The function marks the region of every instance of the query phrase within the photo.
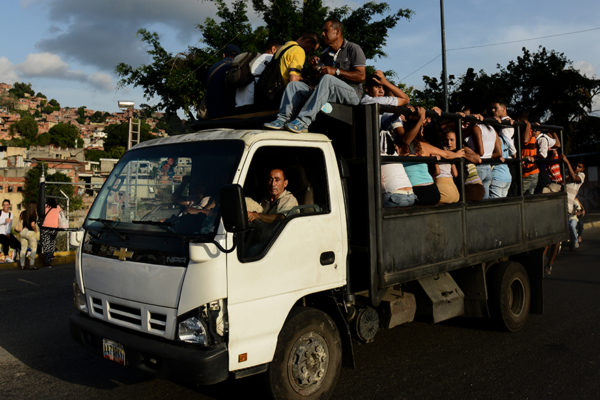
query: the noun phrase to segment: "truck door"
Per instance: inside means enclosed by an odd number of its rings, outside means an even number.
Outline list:
[[[271,170],[278,169],[284,172],[287,183],[285,188],[297,199],[298,205],[282,212],[273,223],[252,222],[250,231],[242,236],[237,250],[228,256],[228,294],[230,369],[235,370],[269,362],[273,356],[279,332],[291,307],[305,295],[345,285],[346,275],[346,231],[339,177],[333,157],[326,158],[329,142],[316,142],[306,146],[262,146],[251,152],[249,166],[240,177],[249,210],[264,211],[259,204],[269,198],[268,183]],[[277,207],[267,201],[263,207],[271,206],[272,214]]]

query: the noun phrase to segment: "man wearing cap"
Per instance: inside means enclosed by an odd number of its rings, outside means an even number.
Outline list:
[[[320,110],[329,102],[357,105],[362,94],[362,83],[365,79],[365,72],[366,58],[363,51],[359,45],[344,39],[342,22],[335,20],[327,20],[323,26],[322,35],[323,41],[328,47],[324,49],[322,56],[316,66],[321,76],[318,84],[313,90],[305,83],[301,81],[290,82],[286,87],[276,120],[263,124],[267,129],[286,129],[294,133],[306,132]]]
[[[235,96],[234,92],[226,93],[225,76],[227,71],[231,66],[234,57],[241,52],[240,48],[233,44],[228,44],[224,49],[222,56],[222,60],[212,65],[209,70],[207,76],[206,91],[205,98],[208,118],[217,118],[230,114],[234,107]]]

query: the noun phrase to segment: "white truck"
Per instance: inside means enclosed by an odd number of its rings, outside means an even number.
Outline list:
[[[336,105],[333,112],[314,123],[315,132],[300,135],[260,129],[260,119],[214,121],[211,128],[196,133],[151,140],[134,146],[117,164],[98,195],[84,224],[75,265],[74,301],[77,312],[69,319],[72,336],[105,358],[151,372],[190,379],[203,385],[265,372],[274,399],[323,399],[331,395],[343,364],[354,366],[353,341],[372,342],[381,326],[388,328],[422,317],[435,322],[458,316],[494,317],[507,331],[522,329],[530,312],[542,312],[543,247],[567,237],[566,197],[565,193],[529,196],[518,194],[504,199],[430,207],[382,208],[380,164],[401,161],[399,157],[380,157],[378,105],[351,107]],[[272,168],[284,169],[289,189],[300,203],[273,224],[247,223],[247,197],[259,201],[265,196],[266,176]],[[520,176],[519,160],[512,166]]]

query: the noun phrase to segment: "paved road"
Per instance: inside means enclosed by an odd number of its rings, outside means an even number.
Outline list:
[[[434,325],[416,322],[381,332],[373,344],[356,346],[358,369],[343,369],[334,399],[598,399],[600,385],[600,229],[586,232],[586,240],[577,252],[560,254],[551,277],[545,281],[545,314],[533,315],[524,331],[516,334],[498,332],[480,321],[460,320]],[[91,356],[71,340],[68,332],[67,319],[72,310],[71,297],[72,266],[65,265],[48,270],[30,271],[0,270],[0,399],[129,399],[134,398],[157,399],[226,399],[246,397],[260,398],[261,381],[257,378],[221,384],[207,388],[195,389],[164,380],[151,378],[140,373]]]

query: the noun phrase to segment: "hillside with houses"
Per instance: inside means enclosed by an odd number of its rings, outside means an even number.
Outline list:
[[[17,82],[13,85],[0,82],[0,198],[11,200],[13,212],[18,212],[24,207],[24,203],[36,195],[26,191],[37,188],[37,182],[28,182],[35,178],[38,182],[41,169],[48,180],[57,179],[79,184],[75,185],[58,185],[48,190],[60,200],[66,200],[59,189],[69,193],[70,207],[72,211],[72,221],[77,219],[76,214],[84,215],[93,200],[95,194],[127,147],[124,141],[127,135],[130,118],[141,121],[142,140],[169,135],[169,126],[163,119],[164,115],[147,109],[129,109],[122,112],[112,113],[88,109],[84,106],[78,107],[61,107],[57,101],[33,90],[30,84]]]

